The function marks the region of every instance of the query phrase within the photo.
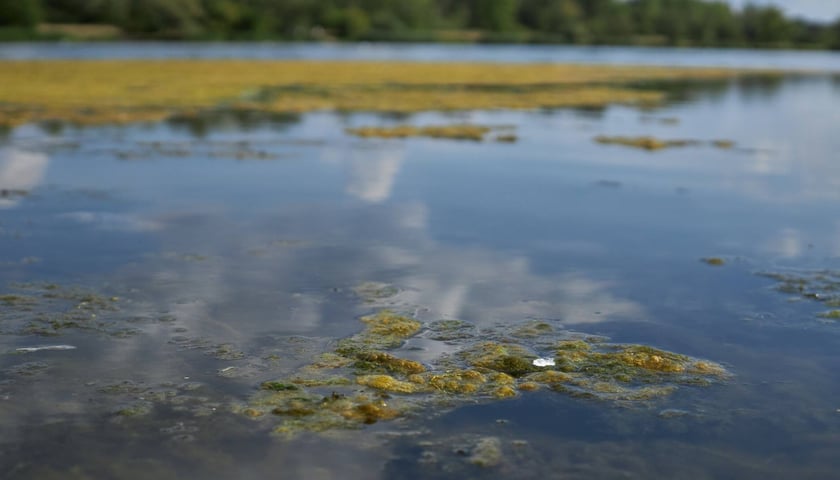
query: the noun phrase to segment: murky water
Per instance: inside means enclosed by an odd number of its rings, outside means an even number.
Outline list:
[[[77,129],[59,125],[24,126],[0,136],[0,283],[8,297],[0,298],[0,474],[4,478],[705,478],[833,478],[840,469],[840,324],[824,314],[831,285],[785,294],[766,273],[831,276],[840,270],[840,109],[840,81],[828,75],[767,82],[745,81],[678,89],[668,106],[649,112],[623,106],[594,111],[432,113],[400,117],[322,113],[270,118],[224,116],[187,123]],[[682,387],[672,396],[630,403],[581,398],[548,391],[522,392],[515,398],[423,407],[404,418],[353,429],[285,438],[270,433],[276,422],[233,413],[264,381],[282,377],[361,328],[358,318],[378,309],[353,292],[363,282],[389,283],[397,294],[385,300],[427,322],[458,318],[486,330],[537,319],[563,330],[608,337],[611,342],[644,344],[722,363],[733,377],[706,387]],[[362,140],[343,133],[347,127],[404,123],[433,124],[464,122],[516,126],[518,141],[513,144],[425,139]],[[731,150],[698,145],[652,152],[595,143],[597,134],[736,141]],[[474,459],[490,438],[502,456],[486,463]],[[418,339],[410,350],[420,360],[440,354]],[[76,347],[22,352],[17,348],[64,345]],[[723,258],[724,266],[710,266],[700,259]]]

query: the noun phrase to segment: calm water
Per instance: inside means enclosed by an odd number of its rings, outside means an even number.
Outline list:
[[[835,478],[840,468],[840,324],[816,317],[827,308],[819,302],[778,292],[760,272],[840,271],[840,79],[820,76],[697,86],[677,92],[673,103],[651,112],[620,106],[596,111],[431,113],[402,118],[321,113],[270,119],[222,117],[189,123],[78,129],[56,125],[23,127],[0,135],[0,189],[29,191],[0,197],[0,282],[8,291],[25,284],[73,285],[119,297],[120,314],[103,313],[103,327],[94,331],[71,329],[57,337],[11,334],[5,316],[0,331],[0,478],[681,478],[700,479]],[[422,321],[456,317],[485,328],[537,318],[563,329],[608,337],[614,342],[642,343],[723,363],[734,375],[730,381],[705,388],[688,387],[667,398],[631,404],[572,398],[559,393],[533,392],[509,400],[422,411],[410,418],[350,431],[285,440],[270,435],[268,425],[231,413],[229,405],[244,402],[262,380],[277,378],[306,361],[305,356],[359,330],[358,316],[371,312],[351,291],[365,280],[393,284]],[[516,144],[416,139],[388,141],[355,139],[343,133],[346,127],[403,123],[432,124],[463,122],[516,126]],[[68,45],[54,51],[43,46],[1,47],[0,57],[176,56],[160,47]],[[594,143],[600,134],[736,141],[734,149],[695,146],[651,152]],[[481,437],[498,437],[504,454],[499,466],[482,470],[464,459]],[[173,399],[138,419],[114,414],[126,404],[149,394],[147,389],[170,392]],[[238,56],[240,46],[186,46],[177,51],[193,56]],[[726,64],[732,57],[703,53],[684,62]],[[76,349],[16,353],[18,347],[71,344]],[[446,58],[449,47],[409,47],[432,58]],[[537,59],[555,59],[547,48],[512,47]],[[397,48],[328,46],[316,57],[330,58],[335,50]],[[726,266],[710,267],[700,258],[723,257]],[[619,53],[600,50],[603,62]]]
[[[740,49],[701,49],[646,47],[598,47],[551,45],[545,46],[523,45],[463,45],[380,43],[308,43],[242,42],[238,43],[142,42],[98,43],[69,42],[65,43],[13,43],[0,44],[0,59],[112,59],[116,58],[129,59],[191,58],[353,60],[520,62],[533,63],[575,63],[688,66],[716,66],[740,68],[770,68],[800,70],[840,71],[840,52],[824,51],[799,51],[777,50],[763,51]]]

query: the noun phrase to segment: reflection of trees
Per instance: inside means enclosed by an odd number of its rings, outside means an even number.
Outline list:
[[[784,85],[793,82],[809,81],[809,77],[803,76],[757,75],[745,75],[732,79],[710,80],[690,80],[655,82],[640,82],[635,84],[636,87],[664,92],[666,96],[666,104],[670,105],[687,104],[703,100],[719,101],[734,90],[742,98],[749,100],[765,100],[777,95]]]
[[[167,124],[174,129],[180,131],[186,131],[195,137],[202,138],[214,131],[236,131],[247,132],[266,127],[277,129],[284,129],[300,121],[300,116],[292,113],[270,112],[242,109],[221,109],[173,116],[167,120]]]

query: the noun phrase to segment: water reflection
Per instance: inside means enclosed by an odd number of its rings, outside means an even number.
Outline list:
[[[33,473],[38,459],[59,471],[71,464],[122,478],[142,476],[119,451],[128,445],[142,449],[164,478],[181,468],[212,478],[262,476],[282,471],[307,476],[375,478],[397,472],[416,478],[452,473],[419,463],[424,449],[461,466],[456,450],[465,432],[502,437],[511,472],[601,476],[628,471],[637,476],[740,472],[745,477],[797,472],[804,458],[816,477],[831,470],[838,383],[829,381],[836,365],[836,332],[830,325],[798,324],[817,307],[779,297],[751,273],[779,261],[816,261],[824,269],[828,257],[840,257],[840,224],[836,219],[838,196],[836,85],[825,80],[728,86],[664,108],[655,115],[680,118],[678,123],[643,122],[637,110],[617,106],[596,114],[476,112],[457,117],[479,123],[518,125],[521,141],[515,145],[421,140],[363,142],[341,134],[347,124],[370,122],[370,116],[313,114],[278,125],[236,116],[204,122],[57,132],[83,142],[81,149],[41,154],[36,140],[0,149],[0,188],[30,190],[51,177],[39,201],[2,204],[34,222],[3,218],[3,226],[24,229],[31,242],[0,237],[3,250],[46,258],[25,280],[86,283],[120,298],[121,319],[132,328],[118,338],[103,332],[69,332],[59,340],[77,347],[76,351],[0,356],[0,466],[29,461],[20,471]],[[377,426],[331,440],[312,436],[287,443],[271,440],[266,428],[225,409],[247,397],[262,380],[280,377],[361,327],[356,317],[382,307],[406,309],[425,321],[456,317],[486,328],[537,317],[556,326],[672,349],[725,362],[738,380],[709,390],[687,389],[666,402],[626,410],[546,392],[508,402],[456,410],[435,423],[427,419]],[[105,146],[157,141],[189,142],[193,134],[205,138],[201,142],[279,140],[264,147],[280,155],[293,137],[326,139],[284,162],[228,162],[211,156],[155,157],[156,162],[126,162],[102,153]],[[685,148],[654,153],[599,146],[590,139],[601,132],[710,139],[731,137],[742,149]],[[135,421],[114,414],[125,401],[148,395],[146,389],[176,392],[155,415]],[[400,288],[396,297],[364,304],[351,289],[365,281],[385,282]],[[2,351],[51,339],[2,335]],[[101,389],[126,381],[140,392],[125,397],[104,395]],[[74,200],[65,193],[107,187],[111,195]],[[30,376],[12,376],[10,369],[33,361],[46,366]],[[727,265],[712,269],[696,259],[721,252]],[[758,322],[744,312],[771,311],[778,326]],[[45,455],[70,434],[78,446],[61,447],[62,456]],[[418,341],[417,359],[444,353]],[[412,117],[418,123],[446,122],[446,116],[423,114]],[[755,465],[769,451],[778,466]],[[511,442],[517,438],[532,442],[522,451]],[[689,412],[671,417],[658,415],[668,409]],[[2,281],[21,278],[2,270]]]
[[[0,189],[2,193],[0,197],[0,209],[14,208],[28,192],[42,183],[49,164],[49,158],[46,154],[28,151],[12,147],[0,148]]]
[[[370,203],[381,203],[390,197],[396,178],[399,173],[403,158],[403,150],[397,147],[390,148],[352,149],[349,153],[349,177],[346,190],[348,194]]]
[[[242,109],[227,109],[223,110],[216,110],[173,116],[166,120],[174,131],[185,130],[193,136],[199,138],[205,138],[210,132],[228,131],[232,130],[246,132],[265,127],[281,130],[300,121],[300,115],[289,113],[277,113],[257,111]]]

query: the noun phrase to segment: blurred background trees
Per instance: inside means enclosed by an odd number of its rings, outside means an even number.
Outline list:
[[[118,38],[210,39],[344,39],[348,40],[509,41],[602,44],[840,48],[840,18],[831,25],[787,17],[777,7],[752,5],[736,10],[724,1],[696,0],[281,0],[0,0],[0,30],[36,35],[84,32],[83,26],[108,25]]]

